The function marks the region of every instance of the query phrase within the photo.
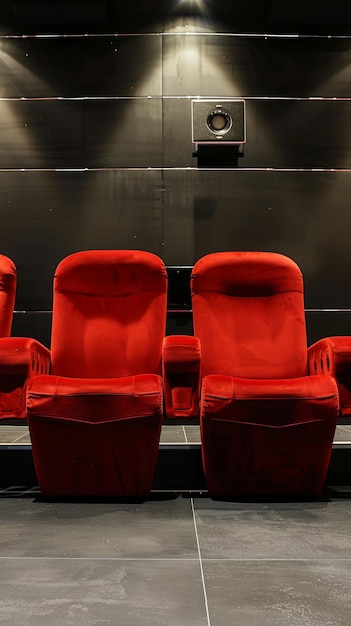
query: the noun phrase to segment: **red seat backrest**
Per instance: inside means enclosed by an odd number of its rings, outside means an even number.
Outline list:
[[[271,379],[297,377],[307,375],[307,347],[302,274],[296,263],[289,258],[278,253],[262,252],[218,252],[203,257],[194,266],[191,279],[194,334],[201,340],[202,360],[202,375],[215,374],[224,374],[244,378]]]
[[[15,303],[16,293],[17,275],[16,268],[12,260],[5,256],[0,254],[0,337],[10,337],[13,318],[13,314]]]
[[[107,378],[149,373],[160,374],[162,341],[165,334],[167,295],[167,275],[165,265],[159,257],[149,252],[136,250],[93,250],[75,253],[63,259],[57,268],[54,279],[53,312],[51,347],[52,355],[52,375],[85,378]]]

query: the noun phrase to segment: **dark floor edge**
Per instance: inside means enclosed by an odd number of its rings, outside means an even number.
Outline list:
[[[202,466],[201,448],[200,444],[167,444],[160,445],[159,452],[152,490],[156,492],[205,492],[207,488]],[[22,489],[31,488],[38,484],[33,462],[31,444],[15,445],[17,444],[0,446],[0,488],[5,489],[14,485],[21,485]],[[351,490],[351,445],[341,444],[334,444],[325,486],[338,489],[346,493],[349,485]]]

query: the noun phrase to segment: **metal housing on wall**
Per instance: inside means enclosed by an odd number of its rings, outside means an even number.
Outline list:
[[[225,144],[242,144],[246,142],[245,101],[239,99],[217,98],[215,99],[194,99],[191,101],[192,111],[192,139],[193,143],[212,144],[212,143]]]

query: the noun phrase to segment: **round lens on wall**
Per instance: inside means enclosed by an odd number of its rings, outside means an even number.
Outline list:
[[[207,126],[211,132],[217,135],[223,135],[227,133],[230,129],[232,125],[232,119],[229,113],[225,109],[221,108],[215,108],[208,113],[207,120]]]

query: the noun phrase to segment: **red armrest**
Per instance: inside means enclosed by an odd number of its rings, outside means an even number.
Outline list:
[[[201,352],[199,339],[193,336],[173,335],[165,338],[163,344],[163,375],[166,418],[183,418],[192,419],[197,417],[199,409]]]
[[[329,374],[335,378],[338,386],[340,405],[340,411],[341,415],[351,415],[351,336],[333,336],[321,339],[313,344],[308,349],[308,354],[309,372],[311,375],[316,374]]]
[[[0,339],[0,419],[13,418],[26,418],[25,393],[27,380],[31,377],[36,375],[49,373],[50,367],[50,350],[38,341],[32,338],[20,337],[6,337]]]

